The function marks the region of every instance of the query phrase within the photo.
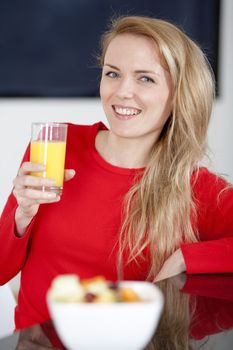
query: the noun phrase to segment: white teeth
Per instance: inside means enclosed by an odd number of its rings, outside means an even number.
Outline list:
[[[124,108],[116,107],[115,105],[115,110],[118,114],[125,115],[136,115],[140,113],[140,111],[136,109],[132,108]]]

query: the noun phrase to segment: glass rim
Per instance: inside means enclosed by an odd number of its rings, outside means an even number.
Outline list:
[[[67,127],[68,125],[68,124],[61,122],[62,123],[58,122],[32,122],[32,124],[30,125],[35,126],[33,125],[38,126],[50,126],[59,127],[57,126]]]

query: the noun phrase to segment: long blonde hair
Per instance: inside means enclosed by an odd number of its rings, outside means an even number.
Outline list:
[[[214,94],[214,82],[213,75],[206,57],[198,46],[184,32],[174,25],[166,21],[148,17],[134,16],[128,16],[113,20],[110,28],[102,37],[102,54],[99,62],[103,65],[106,51],[111,40],[120,34],[129,33],[148,37],[156,44],[172,79],[174,91],[173,96],[172,112],[150,154],[150,160],[142,176],[136,180],[125,199],[124,214],[124,219],[120,235],[120,250],[121,256],[125,250],[129,250],[130,254],[129,261],[143,255],[144,249],[149,246],[150,252],[151,267],[148,273],[148,279],[153,278],[159,270],[166,259],[179,247],[181,243],[194,242],[198,240],[198,236],[195,230],[195,207],[190,182],[192,173],[205,153],[207,128],[212,109]]]

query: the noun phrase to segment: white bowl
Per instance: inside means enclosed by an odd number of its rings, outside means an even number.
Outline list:
[[[64,303],[53,301],[48,291],[47,296],[47,302],[50,314],[57,332],[64,345],[70,350],[141,350],[146,346],[152,337],[158,324],[163,306],[163,296],[160,290],[153,284],[146,282],[123,281],[119,286],[132,288],[144,301],[128,303],[127,302],[117,303]]]

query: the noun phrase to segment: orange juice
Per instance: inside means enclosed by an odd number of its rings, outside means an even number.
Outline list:
[[[38,176],[50,178],[55,180],[55,187],[63,187],[64,169],[65,158],[66,146],[66,142],[62,141],[32,141],[30,147],[30,162],[41,163],[46,165],[46,171],[40,173],[34,172],[33,175]]]

